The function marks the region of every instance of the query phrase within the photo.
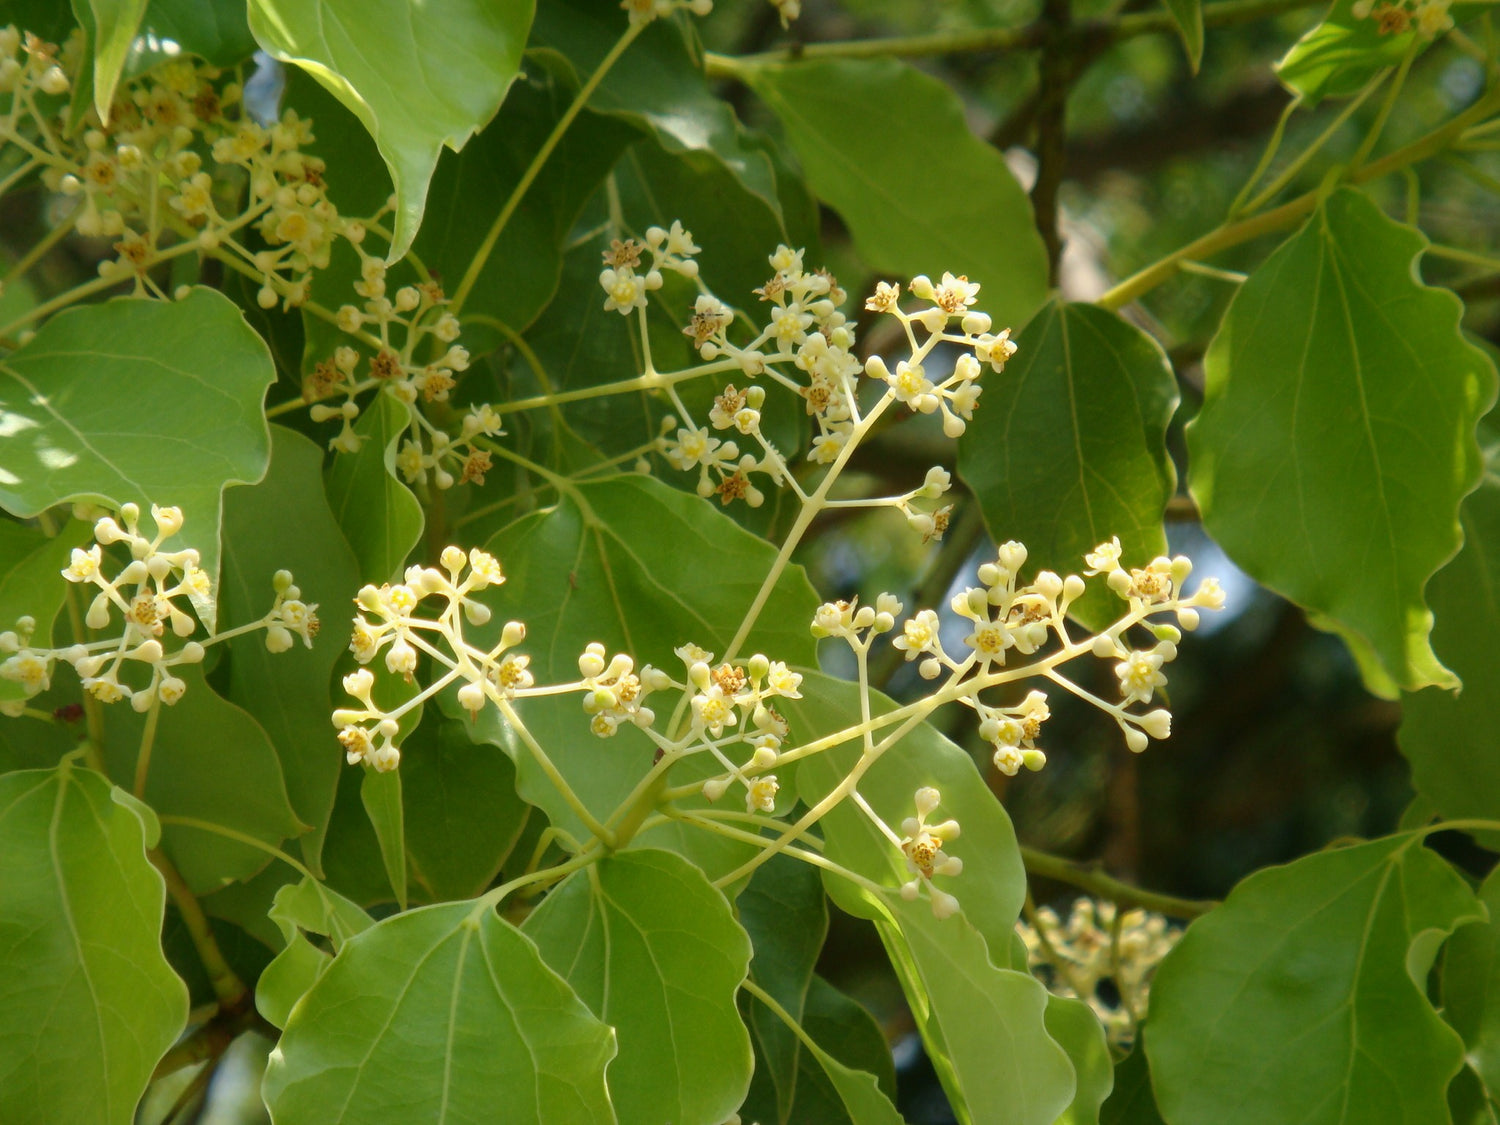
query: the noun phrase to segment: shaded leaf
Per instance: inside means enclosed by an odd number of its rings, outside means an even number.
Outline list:
[[[701,69],[701,61],[688,49],[680,29],[670,20],[655,20],[643,28],[631,45],[606,74],[588,102],[589,108],[651,131],[667,152],[706,155],[731,173],[743,189],[754,194],[780,218],[777,178],[773,162],[737,121],[731,106],[713,93]],[[626,30],[628,22],[618,6],[590,0],[551,0],[539,6],[528,53],[555,69],[562,65],[571,75],[574,87],[583,85]]]
[[[264,729],[247,712],[220,697],[206,683],[198,666],[179,665],[175,670],[187,686],[180,703],[162,710],[152,746],[144,799],[163,818],[162,847],[192,891],[202,894],[257,873],[271,860],[266,850],[222,834],[221,829],[247,836],[273,847],[303,830],[289,804],[277,754]],[[105,757],[114,778],[135,777],[145,718],[120,704],[107,711]],[[180,822],[183,818],[201,822],[201,827]]]
[[[267,465],[271,442],[260,404],[276,373],[267,348],[228,299],[211,290],[196,287],[185,299],[171,302],[126,298],[68,309],[46,322],[32,340],[0,361],[0,407],[12,428],[0,481],[0,507],[27,518],[65,500],[93,500],[117,508],[125,502],[181,506],[186,518],[184,530],[167,543],[173,549],[190,546],[200,551],[202,568],[218,580],[220,495],[226,485],[259,481]],[[200,612],[211,631],[215,625],[212,605]]]
[[[1100,1125],[1164,1125],[1155,1103],[1146,1053],[1142,1047],[1138,1047],[1115,1067],[1113,1091],[1101,1108],[1099,1117]]]
[[[1479,906],[1461,877],[1412,833],[1307,856],[1289,865],[1261,870],[1241,882],[1220,907],[1195,921],[1162,963],[1154,979],[1145,1045],[1161,1114],[1175,1125],[1231,1125],[1294,1120],[1310,1125],[1380,1121],[1446,1121],[1445,1089],[1462,1064],[1463,1044],[1429,1004],[1423,985],[1440,942],[1455,926],[1479,916]]]
[[[979,305],[1002,326],[1023,324],[1043,301],[1047,288],[1047,259],[1028,200],[999,152],[969,132],[958,96],[942,82],[898,61],[841,59],[758,66],[745,72],[744,78],[780,119],[814,192],[844,219],[862,256],[877,271],[900,276],[962,274],[983,285]],[[892,152],[940,153],[940,160],[927,175],[913,175],[891,162]],[[872,112],[876,106],[901,106],[900,113]],[[941,205],[937,201],[935,184],[941,184]]]
[[[216,67],[229,68],[248,60],[257,48],[249,30],[245,4],[236,0],[149,0],[140,28],[142,36],[175,43],[182,52],[196,55]]]
[[[1191,486],[1207,530],[1233,560],[1257,580],[1365,639],[1390,677],[1406,689],[1458,683],[1428,645],[1433,616],[1423,597],[1429,577],[1459,549],[1458,504],[1481,473],[1474,424],[1494,398],[1495,371],[1486,354],[1464,341],[1457,328],[1462,305],[1451,293],[1421,285],[1412,264],[1427,244],[1419,232],[1389,220],[1362,193],[1341,188],[1240,287],[1207,354],[1205,405],[1188,429]]]
[[[332,962],[332,955],[312,943],[305,933],[327,936],[335,955],[348,939],[373,925],[369,916],[356,905],[316,881],[304,878],[301,882],[284,886],[277,891],[269,916],[281,931],[286,945],[259,977],[255,993],[257,1011],[278,1028],[286,1027],[292,1007],[312,986]]]
[[[300,821],[313,829],[300,840],[304,860],[317,872],[343,757],[329,724],[331,710],[330,675],[346,646],[342,644],[343,616],[360,583],[355,558],[333,517],[323,490],[322,452],[307,439],[280,426],[272,426],[272,460],[266,478],[255,487],[236,489],[226,495],[224,509],[225,546],[221,602],[226,619],[238,625],[266,613],[275,595],[272,580],[278,569],[291,571],[303,602],[321,607],[322,616],[333,624],[309,649],[298,640],[288,652],[269,653],[263,632],[256,631],[230,641],[229,699],[256,715],[277,750],[290,802]],[[276,534],[294,528],[296,534]]]
[[[1404,697],[1399,744],[1411,767],[1413,785],[1432,811],[1445,817],[1500,820],[1500,680],[1500,661],[1495,660],[1494,639],[1500,635],[1500,476],[1492,462],[1479,489],[1465,498],[1460,515],[1465,544],[1457,556],[1433,578],[1427,592],[1436,617],[1432,642],[1444,661],[1464,682],[1460,693],[1431,688]],[[1492,850],[1500,839],[1500,833],[1477,833]],[[1486,455],[1493,460],[1496,449],[1490,437]]]
[[[528,917],[523,930],[536,943],[545,962],[564,976],[588,1006],[617,1032],[619,1052],[607,1071],[611,1099],[621,1125],[720,1125],[739,1107],[750,1081],[751,1045],[736,1008],[736,993],[747,972],[751,943],[732,915],[727,901],[695,866],[673,853],[649,849],[621,852],[569,877]]]
[[[457,0],[416,10],[402,0],[249,0],[249,25],[258,43],[273,57],[308,71],[354,113],[376,141],[396,189],[397,204],[390,261],[403,258],[421,225],[430,181],[443,145],[457,151],[495,115],[517,73],[533,15],[531,0],[496,5],[477,0]]]
[[[326,471],[327,495],[335,518],[358,559],[362,579],[376,584],[393,580],[401,573],[407,558],[420,539],[424,524],[422,509],[410,489],[395,477],[394,462],[396,447],[408,421],[404,407],[382,392],[368,404],[354,427],[364,441],[358,453],[337,455]]]
[[[187,1015],[187,989],[165,961],[160,941],[165,895],[163,880],[146,858],[145,849],[157,830],[153,820],[143,825],[139,804],[113,799],[118,792],[96,773],[65,763],[54,770],[14,772],[0,778],[0,936],[0,1105],[23,1115],[8,1120],[85,1121],[129,1125],[157,1061],[181,1032]]]
[[[1074,1070],[1077,1084],[1072,1103],[1058,1118],[1060,1125],[1098,1125],[1102,1107],[1114,1087],[1115,1071],[1102,1023],[1089,1005],[1078,999],[1060,996],[1049,992],[1044,1020],[1047,1032],[1067,1054]]]
[[[1204,44],[1204,30],[1201,0],[1164,0],[1165,6],[1177,28],[1192,70],[1196,74],[1201,63]]]
[[[293,1012],[264,1077],[263,1096],[278,1125],[321,1125],[332,1120],[407,1120],[492,1121],[500,1105],[508,1122],[544,1125],[591,1125],[615,1121],[604,1082],[605,1065],[614,1054],[613,1033],[591,1015],[565,982],[543,964],[530,941],[484,906],[461,903],[421,908],[391,917],[351,938]]]
[[[1489,912],[1489,920],[1459,928],[1450,941],[1444,955],[1442,988],[1445,1016],[1462,1038],[1468,1062],[1493,1100],[1500,1101],[1500,869],[1486,879],[1479,892],[1479,898]]]
[[[399,770],[384,772],[365,767],[361,783],[361,800],[377,839],[382,860],[398,905],[404,910],[407,902],[407,868],[401,774]]]
[[[516,794],[516,769],[508,756],[491,744],[472,742],[457,721],[442,719],[433,710],[431,718],[404,744],[401,767],[406,849],[414,877],[435,900],[467,898],[481,893],[494,879],[525,828],[532,809]]]
[[[14,629],[21,616],[29,616],[36,622],[31,642],[34,647],[50,647],[53,643],[54,622],[65,601],[69,586],[60,576],[72,549],[92,543],[92,529],[87,523],[71,520],[55,537],[50,537],[38,528],[6,521],[0,521],[0,632]],[[0,700],[25,698],[25,692],[18,682],[0,678]]]
[[[1161,516],[1176,487],[1176,473],[1166,449],[1166,431],[1179,399],[1175,378],[1158,343],[1108,309],[1058,300],[1045,306],[1018,337],[1018,352],[1001,375],[987,374],[979,409],[959,443],[959,471],[978,499],[994,541],[1019,540],[1029,549],[1029,566],[1076,574],[1086,553],[1117,534],[1127,565],[1142,565],[1167,551]],[[1082,619],[1102,626],[1119,613],[1121,601],[1100,584],[1082,600]]]

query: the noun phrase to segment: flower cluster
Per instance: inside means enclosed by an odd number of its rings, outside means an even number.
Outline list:
[[[892,643],[926,680],[949,674],[941,693],[976,711],[981,737],[993,746],[993,764],[1004,774],[1013,776],[1024,766],[1035,771],[1046,763],[1046,755],[1035,743],[1050,712],[1045,693],[1033,690],[1013,705],[998,705],[980,696],[982,691],[1030,676],[1043,676],[1112,715],[1133,752],[1144,750],[1150,740],[1169,736],[1171,714],[1161,707],[1141,714],[1129,709],[1135,704],[1149,704],[1167,681],[1161,668],[1175,657],[1182,630],[1197,628],[1200,608],[1222,609],[1225,594],[1215,580],[1204,580],[1190,597],[1181,592],[1192,565],[1186,557],[1153,559],[1145,568],[1127,570],[1120,565],[1120,545],[1116,538],[1087,555],[1087,575],[1105,574],[1108,586],[1129,604],[1126,613],[1097,636],[1076,640],[1070,636],[1066,613],[1086,589],[1085,577],[1041,571],[1027,584],[1020,578],[1029,553],[1021,543],[1008,542],[998,547],[995,560],[978,567],[979,586],[966,588],[951,598],[951,611],[970,622],[965,656],[950,655],[944,647],[938,613],[926,608],[910,616]],[[858,638],[861,622],[878,632],[890,630],[903,607],[890,595],[882,594],[874,611],[834,602],[820,608],[811,628],[815,636],[845,636],[857,652],[868,651],[868,640]],[[1086,655],[1113,660],[1122,698],[1118,705],[1099,698],[1070,681],[1058,670],[1064,663]],[[1155,644],[1138,649],[1127,643],[1132,628],[1148,627]],[[1177,626],[1149,618],[1168,613],[1175,615]]]
[[[1350,12],[1356,20],[1372,19],[1380,35],[1400,35],[1414,28],[1422,38],[1431,39],[1453,28],[1454,22],[1449,11],[1451,0],[1356,0]]]
[[[180,665],[201,663],[206,646],[254,629],[265,628],[267,648],[274,653],[287,650],[298,637],[309,647],[318,630],[317,606],[303,602],[289,572],[280,570],[273,579],[276,596],[271,610],[260,620],[200,641],[189,639],[199,630],[199,618],[213,606],[211,577],[201,568],[197,549],[163,550],[163,542],[178,533],[185,522],[180,508],[151,506],[156,535],[148,538],[139,529],[140,510],[136,504],[124,504],[117,519],[106,515],[95,521],[93,546],[73,549],[69,565],[60,573],[68,582],[97,589],[85,612],[84,622],[93,632],[120,630],[114,637],[54,649],[32,647],[35,620],[23,617],[15,630],[0,634],[0,653],[10,654],[0,665],[0,678],[20,684],[25,698],[0,704],[0,711],[14,716],[24,711],[26,700],[50,688],[54,660],[71,663],[89,694],[105,704],[128,699],[135,710],[145,712],[158,701],[170,706],[181,699],[187,685],[173,670]],[[109,578],[116,543],[128,551],[130,559]],[[149,681],[142,685],[132,669],[141,668]]]
[[[1030,970],[1056,993],[1085,1000],[1099,1017],[1113,1046],[1123,1051],[1131,1047],[1137,1025],[1147,1015],[1150,981],[1158,964],[1173,947],[1183,931],[1170,926],[1164,916],[1135,908],[1120,915],[1112,902],[1078,898],[1065,923],[1048,906],[1036,910],[1037,929],[1021,921],[1016,927],[1027,950]],[[1100,985],[1110,981],[1119,1000],[1101,998]]]
[[[385,710],[372,699],[376,676],[365,666],[344,677],[343,686],[362,706],[335,710],[332,718],[350,765],[364,761],[381,771],[395,770],[400,761],[399,741],[401,716],[451,684],[458,683],[457,701],[474,716],[490,701],[510,700],[535,686],[528,656],[511,652],[524,640],[526,631],[522,622],[507,622],[495,644],[481,650],[464,638],[464,623],[483,627],[491,618],[491,610],[471,595],[505,581],[499,562],[485,551],[448,546],[440,555],[441,568],[411,566],[400,584],[364,587],[359,591],[350,650],[359,665],[368,665],[383,652],[386,670],[412,683],[422,654],[446,670],[429,685],[398,707]],[[440,597],[445,603],[435,619],[417,615],[416,610],[427,597]],[[433,635],[446,642],[446,652],[427,639]]]
[[[409,483],[421,485],[430,480],[439,490],[470,482],[482,484],[492,465],[490,453],[477,442],[503,433],[498,413],[485,403],[468,408],[455,435],[432,421],[426,411],[446,405],[461,373],[469,368],[469,351],[456,343],[462,329],[440,285],[431,280],[398,288],[392,298],[387,291],[387,268],[383,260],[361,250],[361,280],[353,285],[363,305],[344,304],[337,312],[337,326],[363,344],[367,355],[347,344],[316,365],[304,385],[304,398],[315,403],[309,412],[316,423],[339,418],[342,428],[328,445],[337,452],[357,453],[362,440],[352,427],[361,410],[357,396],[374,387],[401,403],[408,416],[407,433],[396,458],[396,467]],[[344,400],[336,405],[321,401],[338,395]]]
[[[935,916],[941,920],[957,912],[959,904],[955,897],[933,886],[931,880],[936,876],[958,876],[963,868],[962,859],[945,854],[944,845],[960,836],[960,825],[955,819],[949,819],[936,824],[929,824],[928,819],[941,802],[941,794],[936,788],[924,787],[915,792],[913,799],[918,815],[904,819],[899,844],[912,878],[901,886],[901,896],[909,901],[916,900],[925,886]]]
[[[171,245],[217,254],[260,281],[259,302],[264,307],[300,304],[307,296],[311,271],[326,266],[335,237],[362,238],[363,226],[343,220],[324,192],[324,163],[303,150],[313,139],[310,124],[290,110],[268,128],[244,116],[241,86],[212,67],[178,58],[119,88],[105,123],[90,110],[82,130],[68,128],[69,105],[58,97],[70,90],[87,59],[78,34],[61,48],[9,27],[0,29],[0,93],[9,93],[8,107],[0,116],[0,137],[22,148],[48,188],[76,202],[69,219],[80,235],[110,239],[113,255],[100,261],[100,276],[134,281],[136,292],[165,296],[149,273]],[[243,234],[252,226],[261,238],[258,249],[246,245]]]

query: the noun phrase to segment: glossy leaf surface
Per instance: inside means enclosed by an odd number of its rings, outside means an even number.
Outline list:
[[[536,942],[544,960],[567,980],[592,1010],[618,1033],[619,1053],[607,1072],[611,1099],[621,1125],[652,1125],[665,1120],[680,1125],[719,1125],[739,1107],[751,1078],[750,1041],[736,1008],[736,991],[746,975],[751,950],[748,938],[732,917],[728,902],[698,869],[676,854],[649,849],[622,852],[570,877],[525,921],[524,932]]]
[[[1458,333],[1459,303],[1450,293],[1421,285],[1412,264],[1427,243],[1417,231],[1389,220],[1360,192],[1341,188],[1240,287],[1207,354],[1205,404],[1188,430],[1191,486],[1207,530],[1235,562],[1258,580],[1357,636],[1395,682],[1410,690],[1430,684],[1454,687],[1457,679],[1435,657],[1428,638],[1433,618],[1424,596],[1428,580],[1459,548],[1458,502],[1477,484],[1481,466],[1474,434],[1476,422],[1494,399],[1495,371],[1488,357]]]
[[[430,180],[443,146],[458,150],[493,117],[517,75],[534,8],[528,0],[496,5],[477,0],[462,0],[415,9],[400,0],[250,0],[250,27],[258,42],[270,55],[308,71],[360,119],[379,147],[396,188],[397,204],[390,261],[405,256],[422,222]]]
[[[270,457],[269,431],[260,410],[266,388],[276,377],[269,351],[227,297],[199,287],[181,301],[167,302],[123,298],[64,311],[46,322],[28,343],[0,361],[0,406],[11,428],[0,484],[0,507],[27,518],[65,500],[92,500],[116,507],[129,501],[139,504],[149,528],[149,505],[179,506],[185,515],[185,530],[168,543],[172,547],[192,546],[200,552],[203,569],[218,579],[220,494],[228,484],[259,481]]]
[[[153,819],[96,773],[69,763],[52,770],[11,772],[0,778],[0,931],[0,1103],[18,1121],[83,1121],[128,1125],[158,1059],[176,1039],[187,1016],[188,991],[164,958],[160,941],[165,895],[163,880],[144,854],[157,829]]]
[[[1217,910],[1195,921],[1156,972],[1145,1044],[1162,1116],[1173,1125],[1235,1125],[1294,1119],[1312,1125],[1353,1125],[1358,1122],[1446,1120],[1446,1086],[1462,1065],[1463,1044],[1432,1008],[1422,988],[1441,940],[1459,924],[1480,917],[1478,905],[1461,877],[1413,834],[1404,834],[1307,856],[1286,866],[1261,870],[1243,881]]]
[[[543,964],[531,942],[489,910],[461,903],[421,908],[389,918],[350,939],[293,1013],[265,1075],[264,1095],[277,1125],[321,1124],[331,1120],[425,1120],[479,1123],[493,1121],[497,1106],[504,1105],[507,1121],[545,1125],[590,1125],[615,1121],[604,1084],[604,1067],[614,1053],[613,1032],[591,1015],[565,982]]]

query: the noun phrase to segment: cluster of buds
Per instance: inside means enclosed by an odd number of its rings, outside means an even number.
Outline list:
[[[15,630],[0,634],[0,653],[10,654],[0,665],[0,678],[19,684],[25,697],[0,704],[0,711],[14,716],[24,711],[26,700],[50,688],[54,660],[71,663],[89,694],[105,704],[128,699],[135,710],[145,712],[158,701],[170,706],[180,700],[187,685],[172,669],[203,661],[206,646],[255,629],[266,629],[266,647],[273,652],[286,651],[298,637],[309,647],[318,629],[317,606],[304,603],[289,571],[279,571],[272,581],[277,594],[271,610],[259,621],[199,641],[190,639],[200,626],[199,618],[213,604],[211,582],[195,549],[163,550],[163,542],[180,532],[183,513],[176,507],[151,506],[156,535],[148,539],[139,529],[140,507],[126,503],[117,519],[105,515],[94,523],[94,546],[74,549],[62,576],[71,583],[97,588],[83,619],[93,632],[120,630],[116,636],[54,649],[32,647],[35,620],[23,617]],[[105,551],[117,543],[127,549],[131,559],[108,578],[105,567],[113,558]],[[140,677],[127,673],[133,666],[149,670],[149,682],[137,687]]]
[[[903,853],[908,871],[913,877],[901,886],[900,894],[908,901],[916,901],[925,887],[934,915],[941,920],[957,912],[960,906],[956,897],[935,887],[931,880],[936,876],[952,877],[961,874],[963,863],[960,858],[947,855],[943,846],[960,836],[960,824],[952,818],[932,825],[927,821],[941,802],[940,792],[936,788],[924,787],[915,791],[914,800],[917,816],[904,819],[898,845]]]
[[[973,310],[981,286],[946,272],[937,286],[924,276],[914,277],[909,288],[912,295],[929,304],[913,313],[900,308],[901,290],[895,283],[880,283],[865,306],[866,310],[892,315],[900,321],[912,345],[912,355],[891,370],[880,356],[873,356],[863,365],[866,375],[884,381],[896,399],[914,412],[924,414],[941,413],[945,435],[955,439],[964,433],[982,389],[977,383],[986,366],[999,374],[1016,350],[1008,329],[991,333],[992,321],[987,314]],[[951,374],[937,382],[930,378],[924,361],[939,342],[965,349],[955,360]],[[912,327],[920,325],[928,337],[918,345]],[[953,320],[959,321],[959,332],[949,331]]]
[[[1126,570],[1119,564],[1120,548],[1117,538],[1086,555],[1087,575],[1106,574],[1107,585],[1129,604],[1126,613],[1095,637],[1074,641],[1068,633],[1067,611],[1086,589],[1085,577],[1042,571],[1028,584],[1019,579],[1028,554],[1024,545],[1010,541],[998,547],[996,559],[978,567],[979,586],[966,588],[951,598],[951,610],[971,623],[962,658],[949,654],[943,645],[941,619],[929,608],[912,615],[892,642],[908,661],[918,661],[918,674],[930,680],[949,674],[941,693],[976,711],[981,737],[993,746],[993,763],[1003,773],[1012,777],[1023,767],[1041,769],[1047,757],[1035,742],[1050,713],[1045,693],[1033,690],[1015,705],[997,705],[981,697],[983,691],[1030,676],[1045,676],[1113,717],[1132,751],[1144,750],[1150,739],[1165,739],[1170,733],[1171,714],[1162,707],[1141,714],[1129,709],[1135,704],[1148,704],[1167,681],[1161,667],[1175,658],[1182,631],[1197,628],[1200,608],[1222,609],[1225,594],[1215,579],[1204,580],[1190,597],[1181,591],[1192,565],[1186,557],[1156,559],[1143,568]],[[844,636],[859,653],[868,651],[869,641],[859,630],[889,631],[903,608],[890,594],[881,594],[875,611],[840,602],[821,606],[811,628],[815,636]],[[1116,704],[1095,697],[1057,671],[1066,662],[1087,655],[1115,660],[1122,700]],[[1148,629],[1155,642],[1149,649],[1132,648],[1125,640],[1135,627]],[[1175,614],[1177,626],[1152,617]]]
[[[463,625],[484,626],[491,618],[491,610],[471,595],[505,581],[499,562],[485,551],[448,546],[439,557],[443,569],[415,566],[408,568],[401,584],[367,585],[359,591],[350,650],[359,665],[369,665],[383,650],[386,670],[413,683],[420,656],[425,654],[446,671],[411,699],[391,710],[374,702],[375,675],[365,666],[344,677],[343,686],[362,706],[334,710],[332,718],[350,765],[365,761],[378,770],[389,771],[399,766],[400,717],[455,682],[459,703],[474,716],[490,701],[510,700],[535,687],[528,656],[511,652],[525,639],[525,626],[519,622],[506,623],[496,644],[482,650],[466,641]],[[445,603],[435,618],[416,615],[419,605],[428,597],[439,597]],[[428,640],[429,636],[442,639],[446,652]]]
[[[1065,922],[1048,906],[1036,910],[1037,929],[1021,921],[1016,927],[1027,949],[1029,969],[1056,993],[1086,1001],[1102,1021],[1112,1045],[1121,1051],[1130,1048],[1137,1026],[1147,1013],[1150,982],[1157,966],[1178,940],[1182,931],[1170,926],[1164,916],[1135,908],[1120,915],[1112,902],[1078,898]],[[1100,997],[1100,985],[1107,981],[1113,983],[1115,997]]]
[[[0,30],[0,91],[12,95],[0,120],[0,135],[27,150],[49,189],[77,202],[70,219],[80,235],[112,239],[113,254],[99,263],[100,276],[134,281],[136,292],[165,296],[149,275],[168,243],[194,242],[203,251],[239,258],[261,280],[260,305],[299,304],[307,297],[311,271],[325,266],[335,237],[362,238],[364,228],[341,218],[323,190],[324,162],[302,151],[313,139],[309,124],[290,110],[268,128],[245,117],[241,86],[210,66],[174,58],[118,90],[105,123],[90,110],[82,131],[68,127],[69,104],[59,96],[70,90],[87,58],[78,35],[61,49],[10,27]],[[240,241],[240,232],[254,225],[266,246],[253,252]]]
[[[696,16],[707,16],[712,10],[712,0],[621,0],[620,7],[628,13],[631,26],[642,25],[669,16],[677,10],[685,10]]]
[[[421,485],[430,481],[441,490],[470,481],[481,485],[492,466],[491,454],[476,443],[502,434],[500,415],[486,404],[471,406],[463,417],[456,436],[429,419],[427,411],[444,409],[461,374],[469,368],[469,351],[456,343],[462,329],[440,285],[431,280],[401,287],[388,296],[385,262],[361,250],[361,280],[354,283],[355,292],[363,298],[362,307],[346,303],[337,311],[336,326],[365,345],[367,355],[349,344],[336,348],[333,356],[316,364],[304,385],[304,399],[314,403],[309,412],[315,423],[338,419],[342,429],[328,444],[334,452],[357,453],[363,439],[352,428],[361,411],[357,396],[375,387],[401,403],[408,415],[407,432],[395,462],[406,482]],[[341,396],[344,401],[335,405],[322,400]],[[419,349],[431,358],[418,359]]]
[[[1453,28],[1454,22],[1449,11],[1451,0],[1355,0],[1350,13],[1357,20],[1373,19],[1380,35],[1401,35],[1414,28],[1422,38],[1431,39]]]
[[[612,241],[609,249],[602,253],[604,268],[598,277],[605,294],[604,311],[616,311],[625,316],[647,307],[647,294],[661,288],[664,281],[663,270],[669,270],[689,279],[696,279],[699,267],[693,257],[701,251],[679,221],[674,221],[670,229],[650,227],[643,241],[632,238]],[[651,263],[643,268],[642,256],[650,253]]]

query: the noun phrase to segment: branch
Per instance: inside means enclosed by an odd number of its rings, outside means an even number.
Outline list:
[[[1219,904],[1214,900],[1191,900],[1145,890],[1115,878],[1104,871],[1100,865],[1079,862],[1023,846],[1020,850],[1028,874],[1051,879],[1087,891],[1094,896],[1112,901],[1120,905],[1139,907],[1175,918],[1193,918],[1206,913]]]
[[[746,70],[800,60],[839,58],[927,57],[976,52],[994,52],[1037,49],[1047,45],[1049,28],[1046,17],[1021,27],[979,28],[920,35],[794,45],[776,50],[741,56],[729,56],[711,53],[705,55],[705,71],[710,78],[736,78]],[[1176,25],[1168,11],[1158,10],[1074,23],[1064,43],[1071,49],[1077,43],[1100,39],[1113,43],[1145,34],[1177,33]],[[1321,0],[1220,0],[1203,6],[1204,28],[1250,22],[1321,4]]]

